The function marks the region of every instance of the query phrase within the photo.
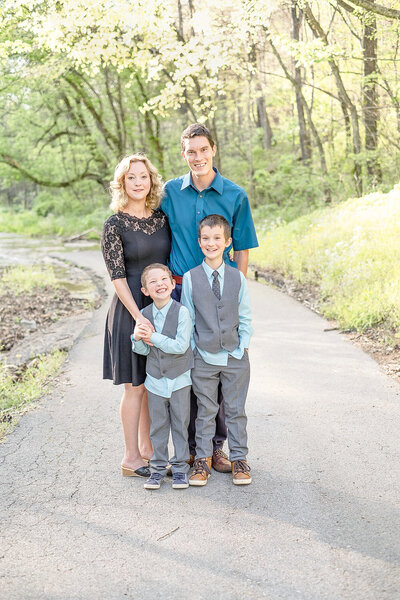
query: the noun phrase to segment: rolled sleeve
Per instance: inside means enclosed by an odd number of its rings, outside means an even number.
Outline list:
[[[245,250],[259,246],[256,234],[248,198],[244,190],[241,190],[236,201],[235,210],[233,217],[232,230],[232,244],[235,251]]]
[[[252,318],[249,292],[246,279],[242,273],[240,273],[242,282],[239,294],[239,322],[238,331],[241,349],[248,348],[253,330],[251,323],[252,323]]]

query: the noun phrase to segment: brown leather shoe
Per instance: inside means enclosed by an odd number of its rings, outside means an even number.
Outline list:
[[[231,472],[232,468],[231,467],[231,463],[228,458],[228,456],[223,452],[221,448],[217,448],[217,449],[213,451],[212,460],[212,466],[216,471],[226,473]]]
[[[202,486],[206,485],[208,479],[211,473],[211,464],[212,460],[211,456],[206,458],[195,459],[193,467],[193,472],[189,479],[189,484],[193,486]]]
[[[250,468],[245,460],[238,460],[232,462],[233,484],[238,485],[247,485],[251,483],[252,479],[250,473]]]

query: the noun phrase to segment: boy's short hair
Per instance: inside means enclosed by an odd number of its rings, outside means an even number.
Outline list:
[[[205,217],[200,221],[198,229],[198,235],[200,239],[202,229],[206,226],[212,227],[219,226],[223,228],[225,240],[228,240],[231,236],[231,227],[228,221],[222,215],[216,214],[212,214]]]
[[[146,288],[146,282],[147,274],[148,274],[150,270],[156,269],[160,269],[165,271],[169,276],[172,282],[173,279],[172,274],[168,266],[161,263],[153,263],[145,267],[141,275],[141,283],[142,287]]]
[[[206,137],[210,144],[214,149],[215,143],[208,128],[204,125],[200,123],[195,123],[188,126],[183,132],[181,136],[181,147],[184,152],[185,148],[185,140],[193,138],[193,137],[202,136]]]

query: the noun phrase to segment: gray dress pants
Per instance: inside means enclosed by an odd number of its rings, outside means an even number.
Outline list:
[[[245,460],[248,452],[247,443],[247,419],[245,411],[245,406],[250,376],[250,365],[247,351],[245,351],[243,357],[239,360],[229,356],[227,366],[212,365],[205,362],[197,352],[195,352],[195,365],[192,371],[192,387],[197,399],[198,405],[196,423],[196,458],[204,458],[212,455],[213,447],[213,437],[215,433],[215,417],[218,411],[218,387],[220,382],[225,408],[225,420],[228,432],[229,459],[233,461],[238,460]]]
[[[225,422],[224,400],[221,391],[221,386],[219,386],[218,398],[219,408],[215,419],[216,425],[215,430],[215,434],[213,438],[213,450],[222,449],[224,443],[227,438],[227,430]],[[189,450],[191,455],[196,456],[195,425],[197,414],[197,399],[192,389],[191,396],[191,402],[190,419],[188,429],[188,434]],[[177,283],[170,296],[180,303],[182,286],[182,285]]]
[[[150,419],[150,436],[153,446],[153,454],[149,462],[150,471],[159,473],[165,475],[167,471],[167,463],[170,462],[173,474],[177,472],[186,473],[190,470],[187,462],[189,458],[188,435],[188,427],[190,415],[190,386],[187,386],[172,393],[171,398],[165,398],[152,393],[148,390],[148,403]],[[168,453],[168,444],[170,430],[171,432],[174,449],[174,455],[169,460]]]

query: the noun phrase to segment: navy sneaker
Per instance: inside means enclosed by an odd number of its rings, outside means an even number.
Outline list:
[[[172,478],[173,476],[172,488],[177,489],[181,489],[188,488],[189,486],[188,475],[185,473],[179,472],[175,472],[177,473],[173,473]]]
[[[150,476],[148,480],[144,483],[144,488],[147,489],[159,489],[162,481],[164,477],[160,474],[156,472],[155,472],[150,475]]]

